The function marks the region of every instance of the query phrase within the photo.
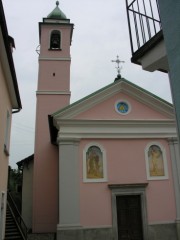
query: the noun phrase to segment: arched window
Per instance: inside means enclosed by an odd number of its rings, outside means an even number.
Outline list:
[[[60,49],[61,45],[61,35],[60,31],[56,30],[54,30],[51,32],[50,43],[50,49]]]
[[[101,146],[96,143],[86,146],[86,148],[84,149],[83,164],[83,174],[84,182],[102,182],[107,181],[106,166],[106,162],[105,151],[103,150]]]
[[[167,163],[165,151],[165,148],[157,142],[153,142],[149,144],[148,144],[145,150],[146,165],[147,177],[148,180],[156,180],[167,179],[168,177]]]

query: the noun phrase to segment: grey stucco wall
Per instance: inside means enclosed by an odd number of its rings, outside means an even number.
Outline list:
[[[170,72],[170,82],[172,93],[173,101],[175,106],[176,112],[178,131],[179,129],[179,136],[180,134],[180,100],[179,96],[180,84],[180,34],[180,1],[178,0],[172,0],[174,1],[166,0],[158,0],[160,9],[160,15],[162,24],[163,32],[165,43],[168,60]]]
[[[25,223],[28,229],[31,229],[32,227],[32,200],[33,192],[32,194],[33,189],[33,185],[32,187],[33,181],[33,161],[32,161],[27,165],[29,166],[25,166],[23,170],[23,179],[22,196],[22,216]]]
[[[177,240],[177,236],[176,225],[174,224],[159,224],[157,225],[149,225],[149,240]]]
[[[116,240],[114,233],[113,235],[113,230],[114,229],[106,227],[108,228],[88,228],[65,230],[60,230],[56,232],[58,233],[37,234],[31,234],[28,236],[28,240]],[[169,223],[171,224],[167,224],[149,225],[148,228],[149,236],[148,240],[177,240],[177,234],[176,227],[175,223]]]

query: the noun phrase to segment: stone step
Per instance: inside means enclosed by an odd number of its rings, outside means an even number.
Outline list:
[[[12,236],[8,237],[5,237],[4,240],[23,240],[23,238],[19,236]]]

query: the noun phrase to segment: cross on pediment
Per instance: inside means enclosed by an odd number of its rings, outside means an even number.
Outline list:
[[[112,60],[113,63],[114,61],[117,65],[116,70],[117,68],[117,74],[118,72],[117,77],[118,79],[121,78],[121,73],[120,75],[122,67],[120,64],[123,63],[125,63],[125,61],[122,61],[120,60],[118,55],[117,54],[117,59],[116,60]]]

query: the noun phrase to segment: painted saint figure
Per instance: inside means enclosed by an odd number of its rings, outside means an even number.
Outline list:
[[[86,163],[87,169],[87,178],[92,179],[96,179],[103,178],[103,168],[102,153],[98,147],[94,146],[93,146],[88,149],[86,157],[87,165]]]
[[[148,152],[149,167],[150,171],[150,176],[163,176],[165,175],[164,171],[164,167],[162,151],[159,146],[155,145],[151,145]]]

